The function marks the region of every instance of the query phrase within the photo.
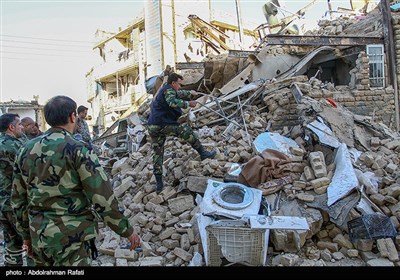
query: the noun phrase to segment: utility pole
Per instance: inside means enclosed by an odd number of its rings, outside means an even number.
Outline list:
[[[174,57],[174,65],[176,64],[178,60],[177,55],[177,48],[176,31],[176,22],[175,7],[174,0],[171,1],[172,20],[173,41]]]
[[[240,4],[239,0],[235,0],[237,16],[238,25],[239,33],[240,48],[243,49],[243,43],[244,37],[243,33],[242,24],[241,13]]]
[[[400,131],[400,115],[399,102],[398,83],[395,66],[396,62],[395,45],[393,36],[392,19],[389,0],[380,3],[382,9],[383,23],[384,38],[385,52],[388,56],[389,60],[388,64],[390,75],[388,75],[390,81],[393,86],[394,92],[395,114],[396,126],[396,131]]]
[[[332,8],[330,0],[327,0],[329,13],[330,19],[332,19]]]

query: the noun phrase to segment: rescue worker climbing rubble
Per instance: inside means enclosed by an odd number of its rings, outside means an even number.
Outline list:
[[[178,119],[182,114],[182,109],[196,106],[197,101],[191,99],[195,97],[196,91],[181,90],[183,77],[176,73],[171,73],[168,77],[167,84],[163,86],[155,97],[151,104],[151,109],[147,125],[153,151],[153,173],[156,179],[156,192],[160,193],[164,187],[162,178],[163,172],[163,166],[164,146],[167,136],[174,136],[186,141],[199,153],[201,160],[215,157],[217,151],[206,151],[197,136],[189,125],[178,123]]]

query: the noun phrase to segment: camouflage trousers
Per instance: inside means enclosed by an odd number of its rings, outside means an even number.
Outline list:
[[[84,241],[82,242],[77,242],[71,243],[66,246],[54,246],[50,247],[40,248],[33,247],[33,256],[36,266],[91,266],[91,250],[90,241]]]
[[[0,213],[0,222],[3,226],[4,244],[5,249],[4,252],[4,266],[23,266],[23,256],[24,250],[22,249],[23,241],[21,236],[17,232],[15,226],[15,220],[13,212],[9,211],[4,211]]]
[[[153,151],[153,171],[154,175],[163,175],[163,166],[164,146],[167,136],[174,136],[186,141],[195,149],[198,149],[201,145],[198,136],[195,134],[190,126],[186,124],[180,125],[168,125],[164,126],[152,125],[148,125],[148,131],[151,138],[151,144]]]

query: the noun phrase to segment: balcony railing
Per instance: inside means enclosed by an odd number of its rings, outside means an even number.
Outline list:
[[[123,95],[115,97],[111,96],[107,99],[105,101],[103,105],[106,113],[110,113],[116,111],[121,111],[126,110],[133,106],[135,108],[139,106],[143,101],[147,99],[147,93],[142,85],[130,85],[127,91]]]
[[[106,57],[106,61],[100,65],[94,68],[93,73],[94,79],[98,79],[112,75],[122,70],[133,66],[138,64],[138,60],[137,53],[124,51],[125,52],[115,53],[116,54],[111,53]]]
[[[108,111],[110,109],[115,110],[123,110],[130,107],[132,103],[132,95],[128,93],[121,96],[110,98],[107,100],[105,106]]]

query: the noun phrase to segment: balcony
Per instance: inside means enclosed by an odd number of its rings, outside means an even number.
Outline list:
[[[115,97],[109,97],[105,104],[105,111],[107,112],[118,111],[122,111],[127,109],[132,106],[132,94],[128,93],[121,96]]]
[[[114,79],[117,72],[121,75],[133,67],[138,67],[138,57],[136,53],[127,50],[122,52],[116,53],[109,52],[106,57],[106,62],[105,62],[98,66],[94,68],[93,72],[93,76],[95,80],[100,81],[110,81]]]

